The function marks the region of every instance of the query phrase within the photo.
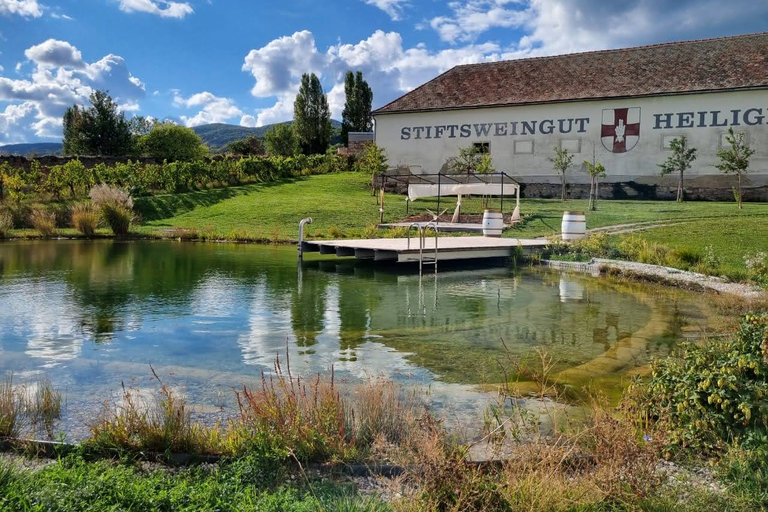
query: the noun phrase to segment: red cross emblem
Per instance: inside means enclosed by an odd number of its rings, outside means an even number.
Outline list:
[[[609,151],[616,153],[624,153],[632,149],[639,142],[640,128],[640,107],[633,107],[631,108],[605,109],[603,111],[601,134],[601,140],[604,147]]]

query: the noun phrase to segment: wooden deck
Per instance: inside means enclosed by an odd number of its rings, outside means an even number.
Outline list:
[[[308,241],[302,242],[303,253],[318,252],[322,254],[334,254],[339,257],[353,257],[359,259],[379,261],[419,262],[419,238],[415,236],[410,239],[410,246],[407,238],[350,240]],[[463,236],[459,237],[440,237],[437,243],[437,261],[458,260],[467,260],[510,257],[518,246],[527,254],[542,249],[548,244],[548,240],[540,239],[494,238],[478,236]],[[425,261],[434,259],[435,249],[435,237],[427,237],[423,253]]]

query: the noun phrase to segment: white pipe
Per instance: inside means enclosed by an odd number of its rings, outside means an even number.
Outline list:
[[[309,218],[302,219],[299,224],[298,247],[298,253],[299,259],[303,259],[303,250],[304,228],[304,224],[310,224],[314,221],[311,217],[307,217]]]

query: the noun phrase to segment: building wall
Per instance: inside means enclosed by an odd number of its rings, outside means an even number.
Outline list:
[[[724,135],[730,127],[745,134],[748,142],[757,152],[752,157],[747,187],[765,187],[768,183],[768,90],[758,90],[615,100],[607,100],[511,107],[485,108],[425,113],[381,114],[376,116],[376,143],[384,148],[391,166],[411,166],[413,173],[445,171],[448,159],[458,154],[460,148],[488,141],[495,168],[509,173],[524,183],[556,183],[559,179],[547,157],[553,156],[553,147],[565,147],[576,156],[569,180],[575,183],[588,181],[580,163],[591,158],[594,144],[596,158],[607,168],[608,182],[634,182],[650,184],[672,184],[674,177],[660,179],[658,165],[671,153],[665,146],[673,137],[685,135],[691,146],[698,148],[698,157],[688,174],[691,186],[729,188],[736,182],[716,169],[716,151],[725,144]],[[616,125],[623,125],[623,138],[615,137]]]

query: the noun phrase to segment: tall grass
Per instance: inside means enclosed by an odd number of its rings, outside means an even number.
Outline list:
[[[102,216],[115,235],[127,235],[130,229],[130,225],[134,218],[133,207],[134,206],[133,199],[129,193],[121,189],[104,184],[94,186],[89,193],[92,202],[100,211]]]
[[[72,206],[71,211],[72,224],[75,229],[86,236],[92,237],[101,220],[101,216],[100,212],[96,206],[90,203],[78,203]]]
[[[17,437],[20,431],[23,408],[22,400],[16,389],[14,388],[12,375],[8,375],[0,384],[0,437]]]
[[[29,219],[32,226],[42,234],[45,237],[55,236],[56,232],[56,214],[41,207],[32,208]]]

